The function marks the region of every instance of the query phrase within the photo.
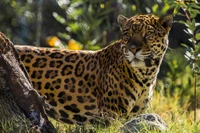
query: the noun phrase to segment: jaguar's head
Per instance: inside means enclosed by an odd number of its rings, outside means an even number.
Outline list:
[[[172,25],[173,19],[172,15],[166,15],[160,18],[154,15],[148,14],[146,15],[137,15],[130,18],[127,18],[121,15],[118,16],[118,23],[119,23],[122,34],[121,40],[121,44],[124,56],[129,63],[130,63],[132,67],[148,67],[152,66],[156,59],[160,61],[161,60],[168,46],[168,34],[170,30]]]

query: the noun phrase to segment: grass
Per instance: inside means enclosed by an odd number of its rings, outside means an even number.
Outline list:
[[[167,129],[166,133],[199,133],[200,131],[200,110],[198,110],[199,117],[198,115],[197,119],[197,122],[194,122],[194,112],[192,111],[188,111],[188,109],[189,103],[187,102],[182,106],[179,105],[179,97],[178,95],[173,97],[167,98],[165,97],[161,94],[155,93],[154,96],[154,98],[152,102],[152,109],[155,113],[159,114],[168,125],[168,129]]]
[[[10,119],[8,120],[1,119],[0,124],[1,124],[0,127],[0,133],[20,133],[29,132],[30,128],[29,128],[31,123],[23,118],[21,117],[22,118],[18,117],[16,118],[14,117],[10,117]]]
[[[161,93],[155,92],[154,97],[151,103],[151,107],[148,110],[148,112],[156,113],[161,116],[162,119],[167,123],[168,127],[168,129],[163,133],[200,133],[200,110],[198,110],[197,115],[198,113],[197,121],[195,124],[194,119],[193,111],[187,111],[189,104],[190,103],[185,103],[184,106],[180,107],[179,102],[179,97],[178,95],[173,97],[168,98],[164,96]],[[52,120],[56,128],[59,133],[89,133],[92,131],[91,130],[97,133],[120,133],[120,127],[124,125],[123,124],[120,120],[116,120],[116,121],[112,123],[112,125],[108,128],[93,127],[92,125],[79,126],[62,124],[54,121],[55,120]],[[158,133],[158,131],[148,131],[148,133]]]
[[[189,104],[190,103],[185,103],[184,106],[180,107],[179,102],[179,97],[178,95],[173,97],[167,98],[161,93],[160,94],[156,92],[155,91],[154,96],[154,97],[151,103],[151,105],[147,112],[156,113],[161,116],[162,119],[167,123],[168,127],[168,129],[163,133],[200,133],[200,108],[197,112],[197,120],[196,124],[193,120],[194,120],[194,112],[192,111],[187,111]],[[93,125],[89,125],[81,126],[64,124],[51,119],[51,120],[58,132],[59,133],[93,133],[91,132],[100,133],[120,133],[120,127],[122,127],[124,122],[123,122],[119,120],[114,121],[111,126],[107,128],[95,127]],[[0,125],[1,129],[3,126],[5,132],[13,131],[11,128],[13,127],[11,123],[10,127],[9,125]],[[148,131],[148,133],[160,133],[157,131]]]

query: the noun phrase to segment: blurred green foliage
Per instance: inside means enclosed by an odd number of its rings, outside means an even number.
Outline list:
[[[167,98],[174,97],[179,97],[180,105],[180,106],[184,106],[186,103],[190,104],[189,109],[190,110],[194,109],[193,108],[193,100],[194,94],[193,90],[194,84],[194,79],[192,73],[193,73],[191,68],[188,64],[186,58],[185,59],[183,55],[184,55],[185,49],[181,48],[182,49],[171,50],[166,53],[165,60],[167,63],[167,70],[166,74],[163,78],[158,81],[157,90],[158,91],[164,93],[164,96],[169,97]],[[200,96],[200,90],[198,93],[198,96]],[[200,82],[197,83],[200,85]]]
[[[106,31],[106,29],[110,29],[111,27],[110,23],[109,22],[109,13],[115,8],[106,8],[107,6],[110,7],[113,2],[109,1],[105,3],[101,3],[101,1],[97,1],[85,0],[86,1],[78,0],[72,0],[68,3],[60,3],[59,5],[66,13],[67,14],[66,19],[61,16],[55,12],[54,11],[53,15],[56,19],[58,21],[66,26],[66,33],[60,33],[58,34],[59,36],[65,38],[63,39],[68,39],[72,38],[83,44],[83,49],[91,49],[95,50],[96,49],[100,49],[103,45],[102,43],[98,43],[101,38],[105,41],[105,40],[104,36],[98,36],[102,34],[102,31]],[[58,0],[58,4],[59,2],[61,0]],[[74,38],[72,37],[75,36]]]
[[[26,42],[30,42],[33,41],[32,36],[35,36],[32,33],[27,31],[26,26],[30,26],[30,24],[32,24],[35,18],[35,15],[31,12],[30,11],[30,5],[31,5],[30,1],[23,0],[19,1],[13,0],[1,0],[0,3],[0,24],[1,22],[0,30],[10,38],[16,42],[22,43]],[[19,37],[20,35],[20,39]]]
[[[200,101],[199,99],[200,95],[200,91],[198,89],[200,85],[199,77],[200,73],[200,41],[199,34],[200,29],[197,29],[198,26],[200,26],[200,23],[195,21],[198,14],[200,14],[200,5],[196,0],[193,0],[189,1],[177,1],[173,4],[177,7],[175,8],[176,10],[180,9],[184,11],[182,12],[178,12],[175,14],[184,16],[187,18],[186,21],[182,21],[180,20],[176,22],[186,25],[186,30],[183,30],[190,36],[189,41],[191,42],[192,46],[193,47],[187,47],[187,45],[186,44],[182,44],[187,48],[185,55],[185,56],[189,63],[192,70],[193,80],[193,91],[191,101],[194,112],[194,121],[196,122],[197,115],[196,113],[198,105],[200,105]]]
[[[196,18],[200,13],[200,8],[199,4],[195,1],[189,1],[179,0],[181,1],[176,1],[172,3],[170,3],[173,8],[174,15],[176,16],[180,16],[185,18],[185,20],[179,20],[174,22],[177,23],[182,24],[186,26],[186,29],[183,29],[190,38],[189,39],[190,43],[191,41],[192,46],[190,46],[186,44],[180,44],[186,48],[182,49],[176,49],[176,52],[171,51],[166,54],[166,61],[168,65],[168,70],[166,75],[163,79],[163,80],[159,82],[159,84],[158,88],[165,91],[169,98],[175,95],[179,96],[180,104],[182,106],[186,103],[190,103],[189,109],[191,110],[195,110],[195,104],[197,106],[196,107],[200,107],[200,90],[199,92],[200,84],[200,77],[199,79],[200,71],[200,41],[199,34],[200,28],[199,30],[200,23],[196,22]]]

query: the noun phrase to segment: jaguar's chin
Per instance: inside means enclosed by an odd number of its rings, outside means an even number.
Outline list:
[[[147,67],[146,66],[145,62],[140,60],[136,58],[135,59],[130,62],[129,62],[132,67],[134,68],[141,67],[139,68],[143,67]]]

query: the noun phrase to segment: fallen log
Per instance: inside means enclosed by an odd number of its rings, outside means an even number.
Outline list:
[[[11,41],[9,40],[0,32],[0,132],[11,132],[16,133],[17,131],[22,132],[34,132],[51,133],[55,133],[57,132],[49,120],[44,109],[49,106],[45,102],[45,101],[33,88],[28,75]]]

